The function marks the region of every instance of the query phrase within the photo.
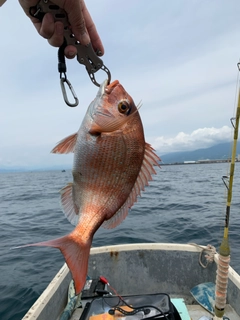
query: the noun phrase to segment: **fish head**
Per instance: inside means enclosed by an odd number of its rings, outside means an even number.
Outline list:
[[[92,134],[112,132],[123,129],[126,125],[134,116],[138,115],[138,110],[132,98],[125,90],[118,80],[113,81],[112,83],[108,85],[108,81],[106,79],[101,85],[95,99],[91,105],[89,110],[89,114],[91,119],[91,123],[89,131]]]

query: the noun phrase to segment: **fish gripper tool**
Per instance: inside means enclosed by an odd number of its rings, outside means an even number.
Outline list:
[[[58,58],[59,58],[58,69],[60,73],[60,82],[63,95],[65,101],[68,106],[74,107],[78,105],[78,99],[70,82],[66,76],[66,66],[65,61],[64,50],[67,45],[74,45],[77,49],[77,59],[79,63],[85,65],[87,71],[92,83],[99,87],[100,85],[95,78],[95,73],[101,69],[107,73],[108,79],[109,84],[111,80],[111,74],[108,68],[104,64],[98,55],[101,55],[101,52],[95,52],[90,42],[87,46],[83,45],[77,40],[72,32],[70,24],[68,20],[67,13],[61,8],[57,5],[47,0],[40,0],[36,6],[30,7],[29,12],[31,16],[36,18],[42,21],[45,14],[50,13],[54,16],[54,21],[61,21],[64,26],[64,42],[60,48],[59,47]],[[67,84],[72,94],[75,101],[74,103],[70,103],[67,96],[65,88],[65,83]]]

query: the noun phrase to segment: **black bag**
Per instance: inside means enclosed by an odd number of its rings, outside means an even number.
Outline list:
[[[91,303],[87,303],[83,312],[79,320],[95,320],[106,319],[108,314],[111,315],[115,315],[116,319],[121,318],[122,320],[149,319],[156,319],[181,320],[179,313],[171,302],[169,296],[161,293],[162,294],[154,294],[140,295],[119,297],[117,296],[105,296],[94,298]]]

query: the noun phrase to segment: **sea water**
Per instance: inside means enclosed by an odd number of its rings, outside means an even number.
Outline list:
[[[11,249],[19,245],[42,241],[62,236],[70,232],[74,228],[67,220],[61,210],[59,200],[59,190],[72,180],[71,171],[64,171],[4,173],[0,174],[0,320],[20,320],[58,271],[65,261],[58,249],[39,247],[32,247],[17,249]],[[93,242],[93,246],[148,242],[183,243],[193,242],[203,245],[212,244],[218,249],[222,239],[226,207],[227,190],[222,181],[222,176],[228,175],[229,163],[217,163],[215,164],[196,164],[164,166],[157,170],[157,174],[130,211],[128,216],[117,228],[109,230],[100,228],[95,235]],[[231,265],[240,274],[240,164],[236,162],[232,203],[230,217],[230,227]]]

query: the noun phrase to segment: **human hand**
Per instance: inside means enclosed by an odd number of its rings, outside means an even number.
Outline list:
[[[91,41],[93,47],[95,51],[97,50],[104,54],[104,49],[102,43],[90,14],[85,4],[84,0],[50,0],[54,3],[66,11],[68,18],[69,22],[71,25],[73,33],[76,39],[82,43],[80,44],[87,45]],[[19,2],[27,16],[31,19],[38,32],[42,37],[46,38],[51,45],[56,47],[60,47],[63,42],[63,38],[64,28],[62,22],[59,21],[55,22],[53,16],[49,13],[45,14],[43,20],[39,21],[38,19],[31,16],[29,12],[30,7],[35,6],[38,1],[34,0],[19,0]],[[66,57],[71,59],[75,57],[77,53],[76,47],[70,45],[65,48],[65,53]]]
[[[0,7],[7,1],[5,0],[0,0]]]

